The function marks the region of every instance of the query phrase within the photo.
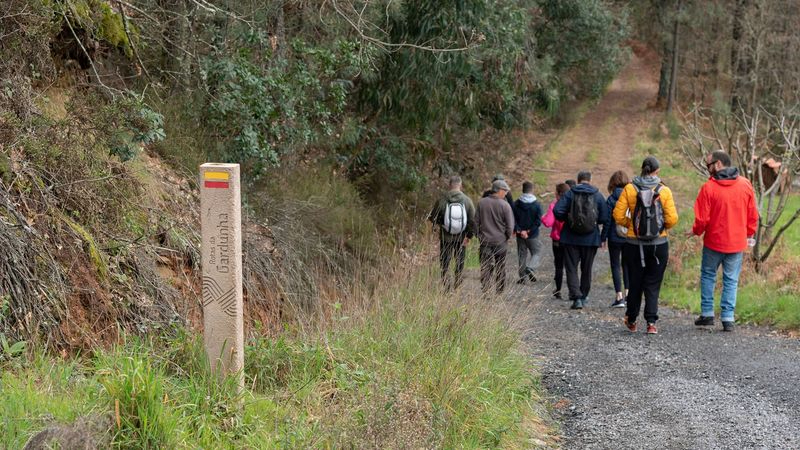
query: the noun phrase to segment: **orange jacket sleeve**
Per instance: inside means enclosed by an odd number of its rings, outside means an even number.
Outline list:
[[[662,187],[661,194],[664,217],[664,224],[666,229],[671,229],[679,222],[679,216],[671,190],[667,187]]]
[[[630,210],[632,211],[636,204],[636,191],[632,184],[626,185],[615,206],[612,213],[613,218],[616,223],[624,227],[629,228],[631,227],[631,222],[630,215],[626,213]]]

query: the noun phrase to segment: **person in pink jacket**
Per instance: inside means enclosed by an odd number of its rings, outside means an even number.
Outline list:
[[[552,241],[552,250],[554,258],[555,274],[555,289],[553,292],[553,296],[558,299],[561,299],[561,290],[563,278],[564,262],[564,252],[563,248],[560,244],[560,234],[565,222],[556,219],[553,213],[553,210],[560,197],[570,189],[569,185],[565,183],[556,184],[556,198],[549,206],[547,213],[542,218],[542,224],[551,229],[550,237]]]

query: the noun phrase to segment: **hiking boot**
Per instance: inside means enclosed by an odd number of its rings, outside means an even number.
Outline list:
[[[581,299],[575,299],[572,304],[570,308],[574,310],[579,310],[583,308],[583,303]]]
[[[734,325],[735,325],[733,321],[722,321],[723,329],[723,331],[728,332],[732,332],[734,329]]]
[[[560,290],[556,290],[552,292],[554,293],[552,294],[555,299],[561,300],[562,298]]]
[[[519,278],[516,282],[516,284],[525,284],[525,278]]]
[[[697,326],[713,326],[714,322],[714,317],[712,316],[700,316],[695,320],[694,324]]]
[[[623,299],[617,299],[609,306],[612,308],[622,308],[626,307],[626,301]]]
[[[533,273],[529,273],[528,276],[529,281],[532,282],[536,282],[537,280],[537,279]]]
[[[658,332],[655,324],[653,323],[648,323],[647,325],[646,334],[657,334]]]
[[[625,316],[624,320],[624,324],[630,332],[634,332],[635,333],[637,331],[637,327],[635,321],[631,322],[629,321],[628,316]]]

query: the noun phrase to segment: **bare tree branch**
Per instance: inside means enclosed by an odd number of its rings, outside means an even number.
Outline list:
[[[758,268],[769,257],[783,234],[799,218],[800,210],[777,230],[773,231],[783,216],[791,193],[792,176],[800,171],[800,118],[794,108],[773,113],[763,108],[752,108],[752,114],[740,106],[737,111],[720,115],[695,106],[686,118],[687,125],[684,129],[682,150],[697,171],[707,177],[707,172],[703,158],[711,151],[719,149],[728,152],[738,164],[742,174],[750,180],[755,192],[760,215],[756,244],[752,256]],[[709,148],[708,142],[714,143],[717,148]],[[768,178],[766,172],[772,171]],[[710,135],[703,130],[710,130]]]

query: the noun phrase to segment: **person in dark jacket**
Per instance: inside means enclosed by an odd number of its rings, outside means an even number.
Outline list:
[[[506,191],[505,198],[509,205],[513,208],[514,202],[513,197],[510,191]],[[493,187],[483,192],[481,198],[485,198],[491,196],[495,194]],[[492,183],[495,183],[497,181],[505,181],[505,178],[503,174],[497,174],[492,178]]]
[[[479,199],[477,207],[476,219],[480,244],[479,255],[481,288],[484,293],[488,293],[490,287],[494,285],[498,294],[504,291],[506,279],[505,261],[507,252],[507,242],[513,234],[514,228],[514,215],[511,207],[505,200],[506,194],[510,189],[506,182],[502,180],[495,180],[492,185],[493,195]]]
[[[438,227],[440,247],[440,258],[442,281],[446,290],[457,289],[461,285],[467,245],[477,232],[477,224],[475,218],[476,210],[471,199],[462,192],[462,179],[458,176],[452,176],[449,181],[449,189],[435,203],[428,217],[434,226]],[[446,229],[445,223],[447,209],[449,204],[462,204],[466,212],[466,225],[463,230],[457,233],[452,233]],[[449,268],[451,260],[455,260],[454,280],[451,284],[449,275]]]
[[[628,268],[622,255],[626,239],[627,228],[614,226],[613,211],[624,188],[630,181],[627,175],[624,171],[616,171],[611,177],[607,187],[609,195],[606,201],[609,213],[609,219],[608,226],[605,226],[603,230],[606,238],[609,255],[612,277],[616,295],[611,307],[616,308],[622,308],[626,306],[625,299],[628,291],[629,281]]]
[[[605,245],[604,236],[599,226],[608,226],[609,218],[605,199],[596,187],[591,185],[591,173],[587,171],[580,171],[577,177],[577,185],[568,191],[560,198],[553,211],[556,219],[566,221],[560,236],[560,243],[564,247],[565,259],[565,267],[569,297],[573,301],[571,309],[581,309],[586,305],[591,286],[593,263],[598,247]],[[570,212],[574,199],[578,196],[590,196],[594,203],[596,218],[592,231],[584,234],[574,231],[570,218]],[[578,273],[580,268],[580,278]]]
[[[539,239],[539,229],[541,225],[542,209],[540,204],[533,192],[533,183],[525,181],[522,186],[522,195],[514,202],[513,209],[515,224],[514,230],[516,237],[519,265],[519,279],[517,283],[521,284],[528,280],[536,282],[535,269],[541,264],[541,243]]]

